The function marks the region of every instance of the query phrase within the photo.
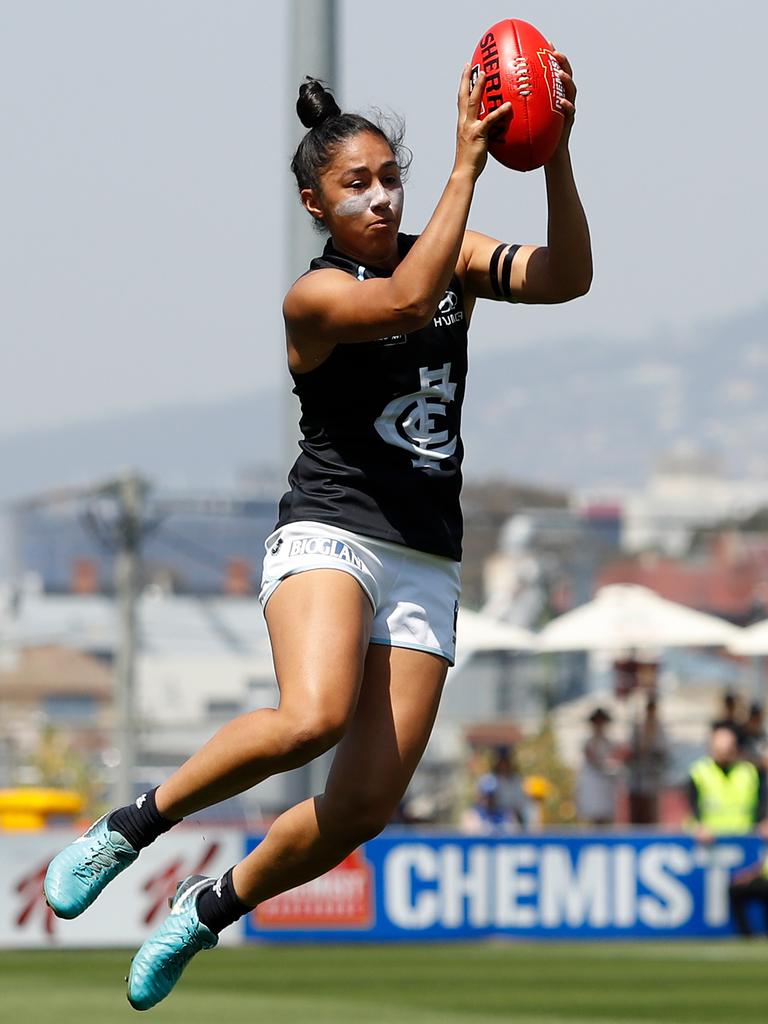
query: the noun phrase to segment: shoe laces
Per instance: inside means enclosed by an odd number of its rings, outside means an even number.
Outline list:
[[[120,851],[115,849],[107,839],[91,850],[81,863],[73,867],[73,873],[79,877],[90,878],[98,875],[115,867],[115,864],[121,860]]]

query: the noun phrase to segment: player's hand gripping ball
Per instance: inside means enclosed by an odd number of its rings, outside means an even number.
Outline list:
[[[471,63],[473,85],[481,71],[487,75],[484,89],[480,114],[480,119],[509,100],[512,112],[490,130],[488,150],[493,157],[509,168],[522,171],[538,168],[550,160],[556,149],[563,131],[565,92],[560,76],[561,69],[551,44],[535,27],[522,20],[508,19],[495,24],[483,35],[474,52]]]

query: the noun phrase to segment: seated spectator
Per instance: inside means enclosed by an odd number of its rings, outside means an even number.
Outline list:
[[[480,776],[477,785],[477,798],[470,816],[473,820],[469,824],[472,831],[490,831],[511,832],[526,828],[528,817],[528,799],[525,793],[522,780],[513,755],[509,748],[504,747],[497,750],[489,771]]]

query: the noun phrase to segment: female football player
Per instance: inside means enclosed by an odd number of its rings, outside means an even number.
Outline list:
[[[547,166],[548,234],[546,246],[511,245],[466,229],[477,180],[486,165],[488,135],[511,111],[508,103],[480,119],[484,75],[472,85],[469,65],[461,77],[455,162],[431,219],[419,237],[400,234],[405,162],[400,139],[363,117],[341,112],[329,91],[312,79],[301,86],[297,110],[307,131],[292,162],[306,213],[330,235],[323,253],[290,289],[283,303],[288,363],[301,404],[301,453],[291,472],[275,531],[267,541],[261,593],[281,696],[278,709],[246,713],[226,725],[161,786],[107,815],[51,862],[45,882],[46,899],[59,916],[74,917],[147,845],[184,817],[337,747],[325,790],[280,815],[256,849],[217,880],[195,875],[180,882],[169,917],[141,948],[132,963],[127,996],[134,1007],[145,1010],[166,996],[195,952],[216,945],[220,931],[264,900],[324,873],[386,826],[424,751],[435,718],[447,668],[453,662],[462,540],[460,415],[467,365],[467,331],[476,299],[550,304],[570,300],[588,291],[592,274],[589,232],[572,174],[568,148],[576,92],[567,58],[557,54],[565,94],[561,142]]]

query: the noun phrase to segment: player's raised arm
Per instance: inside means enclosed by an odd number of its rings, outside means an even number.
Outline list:
[[[341,114],[334,102],[335,112],[310,112],[301,119],[311,128],[294,163],[302,201],[310,214],[329,229],[336,245],[362,266],[359,281],[343,272],[327,268],[314,271],[300,278],[287,294],[283,307],[291,368],[302,373],[322,361],[336,344],[369,341],[393,334],[406,334],[428,323],[456,268],[475,184],[487,161],[487,133],[507,111],[504,107],[482,121],[478,113],[484,78],[482,74],[471,89],[468,65],[462,75],[459,93],[456,156],[450,177],[426,229],[406,255],[400,258],[397,237],[402,211],[403,189],[396,147],[379,129],[355,115]],[[390,276],[367,278],[366,268],[388,272]]]
[[[467,292],[474,297],[525,303],[562,303],[583,295],[589,290],[592,279],[592,259],[589,229],[573,176],[568,144],[575,113],[576,90],[569,62],[562,53],[556,52],[555,56],[560,67],[558,75],[564,92],[560,103],[564,119],[562,134],[554,154],[545,166],[548,212],[547,244],[543,246],[513,244],[472,231],[466,233],[462,256]]]

